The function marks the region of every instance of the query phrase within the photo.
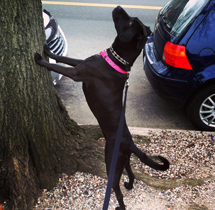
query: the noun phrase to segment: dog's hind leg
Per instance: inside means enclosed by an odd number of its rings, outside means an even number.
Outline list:
[[[127,159],[125,156],[121,155],[119,155],[117,161],[116,168],[115,172],[114,177],[112,188],[114,191],[119,204],[119,207],[116,208],[116,210],[125,210],[125,206],[123,200],[123,195],[120,189],[120,188],[119,184],[121,176],[123,172]],[[111,149],[111,145],[106,145],[105,150],[105,158],[107,174],[109,176],[111,161],[112,157],[113,147]],[[108,143],[107,141],[106,143]]]
[[[118,183],[115,183],[113,185],[113,189],[116,195],[117,201],[118,199],[119,207],[116,207],[116,210],[125,210],[125,205],[123,199],[123,195],[120,189],[119,184],[120,179],[116,179],[116,182],[118,181]]]
[[[129,178],[129,182],[125,182],[124,185],[126,189],[131,190],[133,187],[134,179],[135,177],[131,169],[130,162],[130,156],[129,159],[126,163],[125,168],[127,172]]]
[[[116,208],[116,210],[125,210],[125,205],[123,199],[123,195],[120,189],[120,188],[119,184],[120,180],[124,167],[123,165],[119,166],[121,164],[117,164],[117,169],[115,173],[113,185],[112,187],[116,195],[117,201],[118,199],[119,207]]]

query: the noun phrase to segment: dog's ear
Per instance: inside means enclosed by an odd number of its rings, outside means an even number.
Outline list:
[[[147,40],[147,37],[143,35],[137,44],[137,49],[143,49]]]
[[[141,30],[138,38],[139,40],[139,41],[137,45],[137,48],[140,49],[144,48],[145,44],[147,40],[147,37],[152,33],[150,29],[150,27],[146,26],[137,18],[135,18],[135,21],[138,22],[139,26],[140,24]]]

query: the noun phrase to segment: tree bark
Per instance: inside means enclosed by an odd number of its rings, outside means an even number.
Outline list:
[[[39,193],[39,189],[50,189],[54,187],[58,180],[58,174],[64,172],[70,174],[78,170],[96,173],[98,170],[100,174],[105,174],[104,164],[101,158],[104,155],[97,150],[101,148],[87,132],[70,119],[64,106],[59,98],[53,85],[50,73],[46,70],[37,65],[34,61],[34,53],[37,51],[42,53],[45,40],[42,16],[42,6],[40,0],[1,0],[0,3],[0,114],[0,203],[6,202],[6,209],[12,210],[15,209],[30,210],[34,205]],[[93,164],[96,157],[99,162]],[[99,167],[103,167],[102,171]]]

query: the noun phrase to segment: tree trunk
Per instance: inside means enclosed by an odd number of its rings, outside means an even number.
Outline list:
[[[0,114],[0,203],[6,202],[6,209],[30,210],[34,205],[39,193],[39,189],[50,189],[54,187],[58,179],[58,174],[64,172],[70,174],[78,170],[86,171],[97,173],[96,168],[100,174],[105,174],[104,164],[100,160],[92,166],[94,159],[104,154],[98,152],[99,145],[81,128],[72,120],[69,117],[53,85],[50,73],[46,70],[37,65],[34,61],[34,53],[37,51],[42,53],[45,40],[42,16],[42,6],[40,0],[1,0],[0,3]],[[104,168],[100,171],[100,167]]]

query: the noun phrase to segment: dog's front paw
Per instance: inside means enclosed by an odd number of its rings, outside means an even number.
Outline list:
[[[34,59],[36,63],[40,63],[40,62],[43,58],[42,57],[39,53],[36,52],[34,56]]]
[[[44,53],[48,56],[50,57],[51,53],[52,54],[50,49],[48,45],[49,44],[45,44],[44,47]]]

